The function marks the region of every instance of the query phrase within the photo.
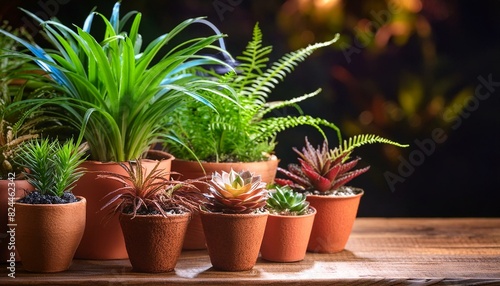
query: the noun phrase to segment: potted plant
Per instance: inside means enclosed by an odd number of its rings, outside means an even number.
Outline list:
[[[15,202],[16,246],[21,257],[23,268],[28,271],[39,272],[56,272],[63,271],[68,269],[84,232],[85,224],[86,200],[82,197],[73,195],[71,191],[77,181],[85,171],[79,166],[84,159],[85,149],[80,147],[71,140],[61,144],[58,140],[52,141],[46,138],[41,140],[32,140],[25,143],[21,149],[19,157],[23,166],[29,171],[24,173],[28,181],[35,189]]]
[[[277,262],[294,262],[303,260],[305,256],[310,235],[316,213],[315,209],[309,206],[309,202],[306,199],[306,194],[295,192],[288,186],[280,186],[276,185],[273,190],[269,190],[269,196],[267,200],[266,207],[269,213],[261,248],[261,257],[266,260]]]
[[[229,173],[224,171],[214,173],[210,182],[209,194],[205,194],[208,200],[201,208],[200,215],[204,232],[206,237],[207,248],[211,263],[215,269],[227,271],[240,271],[252,269],[257,260],[266,225],[268,213],[264,208],[267,197],[266,183],[262,182],[260,175],[256,175],[248,171],[236,172],[232,169]]]
[[[190,216],[190,210],[198,206],[198,202],[203,195],[190,181],[178,181],[167,179],[165,170],[161,168],[158,162],[152,170],[147,170],[142,164],[141,159],[119,165],[126,171],[127,175],[106,172],[98,175],[98,178],[115,180],[120,183],[121,187],[108,194],[109,200],[103,207],[103,209],[111,205],[115,206],[113,211],[119,213],[119,219],[124,236],[129,259],[134,270],[140,272],[167,272],[173,270],[182,249],[182,244]]]
[[[217,34],[178,41],[179,37],[191,26],[198,23],[207,24],[206,20],[201,18],[187,19],[168,32],[161,35],[142,48],[142,38],[139,32],[142,14],[133,10],[120,18],[120,2],[117,2],[109,19],[102,14],[94,11],[90,13],[81,27],[67,26],[55,20],[44,21],[32,13],[25,11],[42,28],[41,32],[53,47],[44,49],[6,31],[0,30],[4,34],[24,45],[31,53],[17,53],[19,57],[32,60],[43,68],[51,78],[52,86],[65,94],[49,101],[30,100],[16,106],[20,108],[29,104],[36,106],[47,104],[58,105],[66,110],[58,115],[76,129],[86,125],[84,137],[91,153],[84,165],[89,171],[80,181],[74,191],[88,199],[87,227],[76,257],[94,259],[111,259],[126,258],[126,249],[117,216],[104,227],[99,210],[102,205],[102,199],[109,191],[119,187],[114,181],[100,180],[95,187],[97,172],[123,172],[118,163],[145,157],[154,152],[153,162],[142,161],[144,166],[151,169],[158,159],[162,159],[162,168],[169,170],[173,156],[168,154],[150,151],[150,147],[167,134],[163,119],[185,102],[188,97],[212,107],[211,103],[203,97],[204,93],[226,96],[224,85],[206,79],[198,75],[203,66],[209,64],[228,65],[214,57],[199,55],[200,51],[215,50],[225,52],[212,44],[224,35]],[[104,32],[101,37],[97,37],[93,25],[95,16],[104,23]]]
[[[361,197],[365,192],[361,189],[344,185],[356,177],[368,171],[369,166],[358,169],[354,169],[361,158],[350,158],[351,154],[355,148],[366,144],[377,143],[384,143],[404,147],[408,146],[371,134],[358,135],[343,141],[341,145],[331,150],[328,148],[328,144],[325,140],[322,146],[315,148],[305,138],[305,145],[300,152],[297,148],[292,148],[298,155],[299,164],[289,164],[288,169],[278,168],[278,173],[285,175],[287,179],[276,178],[275,182],[280,185],[288,185],[295,191],[305,193],[309,202],[317,211],[307,249],[313,252],[332,253],[342,251],[345,247],[351,232]]]
[[[236,57],[239,61],[236,71],[221,75],[214,73],[210,74],[213,81],[229,85],[235,92],[236,105],[231,101],[232,97],[224,97],[206,94],[206,96],[216,107],[217,112],[199,102],[191,100],[185,105],[177,109],[170,116],[172,139],[165,142],[165,148],[177,158],[172,164],[172,170],[181,173],[187,178],[198,178],[216,172],[224,171],[229,172],[232,168],[236,171],[249,170],[262,176],[262,180],[268,184],[273,182],[280,159],[273,154],[276,144],[276,135],[283,130],[301,125],[312,126],[325,136],[322,127],[332,128],[339,134],[338,127],[324,119],[303,115],[298,103],[319,94],[320,90],[284,101],[268,101],[268,98],[277,84],[301,62],[311,55],[315,50],[329,46],[337,41],[338,35],[331,41],[313,44],[307,47],[284,55],[277,61],[269,65],[268,57],[272,50],[272,46],[262,46],[262,33],[258,25],[254,26],[252,39],[240,57]],[[201,233],[196,225],[196,216],[192,221],[185,240],[186,248],[204,248],[204,241]],[[274,112],[287,107],[295,109],[301,114],[284,116],[272,116]]]
[[[12,52],[20,50],[20,45],[14,40],[0,33],[0,191],[0,211],[0,261],[6,261],[12,252],[8,248],[9,236],[7,232],[8,228],[7,206],[10,200],[23,195],[23,190],[32,190],[32,187],[23,176],[23,167],[15,158],[22,143],[38,137],[41,132],[47,134],[60,124],[47,114],[47,110],[23,108],[13,112],[10,108],[12,104],[28,99],[53,97],[53,91],[41,89],[44,83],[38,81],[38,76],[33,78],[32,74],[40,74],[41,69],[34,65],[29,64],[27,60],[11,56]],[[27,34],[23,29],[14,29],[5,22],[0,28],[7,30],[16,35]],[[17,253],[15,258],[19,260]]]

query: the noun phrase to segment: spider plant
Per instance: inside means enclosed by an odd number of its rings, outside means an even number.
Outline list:
[[[179,36],[191,26],[198,23],[207,24],[206,20],[199,18],[188,19],[179,24],[167,33],[161,35],[142,48],[142,38],[139,32],[142,14],[132,10],[120,19],[120,2],[116,2],[109,19],[101,13],[93,11],[89,14],[82,26],[68,26],[55,20],[42,20],[36,14],[22,10],[41,26],[43,34],[53,47],[44,49],[4,30],[0,30],[4,34],[26,47],[30,53],[15,53],[20,58],[31,60],[38,64],[51,78],[52,87],[61,91],[65,95],[48,101],[30,100],[17,105],[18,110],[29,104],[36,106],[50,103],[63,107],[66,112],[58,115],[77,130],[86,125],[84,137],[90,147],[90,160],[123,162],[141,157],[161,137],[165,135],[163,120],[189,97],[211,109],[215,107],[203,96],[207,94],[227,97],[231,95],[229,88],[218,83],[198,76],[201,66],[210,65],[229,65],[213,57],[198,54],[202,49],[225,53],[226,51],[212,44],[225,35],[215,33],[205,37],[190,38],[184,41],[178,41]],[[98,38],[90,31],[96,17],[101,19],[105,27],[102,38]]]
[[[272,50],[272,46],[262,46],[262,33],[257,23],[253,30],[253,36],[241,56],[236,57],[240,64],[235,72],[230,72],[224,75],[212,74],[215,82],[229,85],[235,91],[237,104],[232,104],[227,97],[216,97],[212,95],[207,95],[218,111],[217,113],[210,108],[198,102],[192,100],[187,104],[177,109],[171,117],[172,125],[170,129],[179,141],[170,140],[165,143],[165,147],[177,158],[188,160],[192,160],[216,162],[247,162],[267,160],[275,149],[276,143],[276,135],[283,130],[301,125],[308,125],[314,127],[326,138],[322,127],[332,128],[337,134],[340,141],[340,132],[336,125],[324,119],[312,117],[303,113],[297,103],[319,94],[320,90],[284,101],[267,101],[276,85],[286,77],[298,64],[302,62],[316,50],[329,46],[337,41],[338,35],[330,41],[313,44],[305,48],[286,54],[277,61],[269,65],[269,55]],[[291,115],[280,117],[273,116],[272,112],[287,107],[291,107],[297,110],[300,114],[296,116]]]

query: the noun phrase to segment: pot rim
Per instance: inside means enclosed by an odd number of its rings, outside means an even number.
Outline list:
[[[149,150],[148,153],[155,154],[163,154],[169,156],[161,159],[156,159],[144,158],[140,159],[146,162],[169,161],[177,160],[174,155],[171,154],[167,152],[158,150]],[[127,163],[127,161],[122,162],[112,161],[105,162],[94,160],[84,160],[82,164],[103,165],[114,165],[120,163]]]
[[[239,218],[244,217],[248,217],[267,216],[270,214],[269,211],[262,212],[256,213],[247,213],[241,214],[243,213],[234,214],[230,214],[219,212],[211,212],[206,210],[200,209],[199,213],[201,214],[199,215],[214,216],[232,217]]]
[[[341,196],[327,195],[326,195],[307,194],[306,197],[306,198],[310,197],[315,198],[335,199],[348,199],[363,196],[364,194],[364,190],[360,188],[350,187],[350,188],[359,193],[352,195]]]
[[[79,200],[75,202],[68,203],[62,204],[33,204],[17,202],[23,197],[16,197],[15,201],[14,201],[16,205],[25,206],[29,206],[38,207],[36,206],[43,207],[51,207],[49,206],[57,207],[68,206],[72,206],[75,204],[84,202],[85,204],[86,202],[86,201],[85,197],[81,196],[76,196]]]
[[[295,219],[304,218],[316,215],[317,211],[315,207],[309,206],[309,209],[313,211],[313,212],[307,214],[301,215],[285,215],[275,214],[271,212],[269,212],[269,216],[277,217],[285,219]]]

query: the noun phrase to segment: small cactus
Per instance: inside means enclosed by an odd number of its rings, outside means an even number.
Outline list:
[[[267,194],[266,183],[261,181],[260,175],[255,175],[248,171],[235,172],[232,168],[229,173],[224,171],[220,173],[214,172],[210,183],[209,194],[206,195],[209,202],[205,204],[205,208],[212,212],[218,212],[234,214],[245,213],[251,213],[260,209],[266,205]]]
[[[309,209],[309,203],[306,199],[306,195],[302,193],[295,192],[288,186],[275,186],[275,191],[270,191],[268,196],[266,208],[271,212],[282,215],[303,215],[308,213]]]

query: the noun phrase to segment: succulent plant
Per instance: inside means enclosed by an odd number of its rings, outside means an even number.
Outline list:
[[[274,191],[270,191],[267,201],[266,207],[270,212],[282,215],[303,215],[308,213],[309,209],[309,203],[306,199],[306,195],[305,194],[293,191],[293,189],[288,186],[279,186],[275,185]]]
[[[298,160],[300,164],[289,164],[288,169],[278,168],[278,172],[288,177],[288,179],[275,178],[275,182],[280,185],[287,185],[296,191],[321,194],[326,195],[334,193],[347,183],[353,179],[369,170],[369,166],[359,169],[353,170],[361,158],[357,157],[351,160],[350,156],[354,148],[367,144],[376,143],[383,143],[395,145],[401,147],[406,147],[408,146],[371,134],[359,135],[343,141],[342,145],[330,150],[326,141],[324,141],[322,146],[315,148],[310,144],[306,137],[305,142],[306,144],[301,153],[297,148],[292,148],[299,156]]]
[[[107,203],[100,209],[103,210],[116,203],[111,213],[121,212],[124,213],[131,213],[134,217],[138,214],[157,214],[166,216],[168,212],[178,213],[184,211],[191,211],[198,207],[199,202],[205,199],[202,193],[193,183],[204,183],[196,180],[189,180],[181,181],[169,179],[168,174],[164,169],[159,169],[160,161],[149,172],[142,164],[140,159],[133,161],[129,161],[128,164],[123,163],[119,163],[122,168],[126,171],[126,175],[110,172],[103,172],[97,176],[98,179],[106,178],[120,182],[123,186],[109,193],[106,197],[111,197]]]
[[[219,212],[232,214],[249,213],[257,211],[266,205],[267,194],[266,183],[261,181],[261,175],[255,175],[249,171],[244,171],[236,172],[231,169],[230,173],[223,171],[220,173],[214,172],[210,183],[209,194],[205,194],[209,202],[204,205],[208,211],[215,212]]]

